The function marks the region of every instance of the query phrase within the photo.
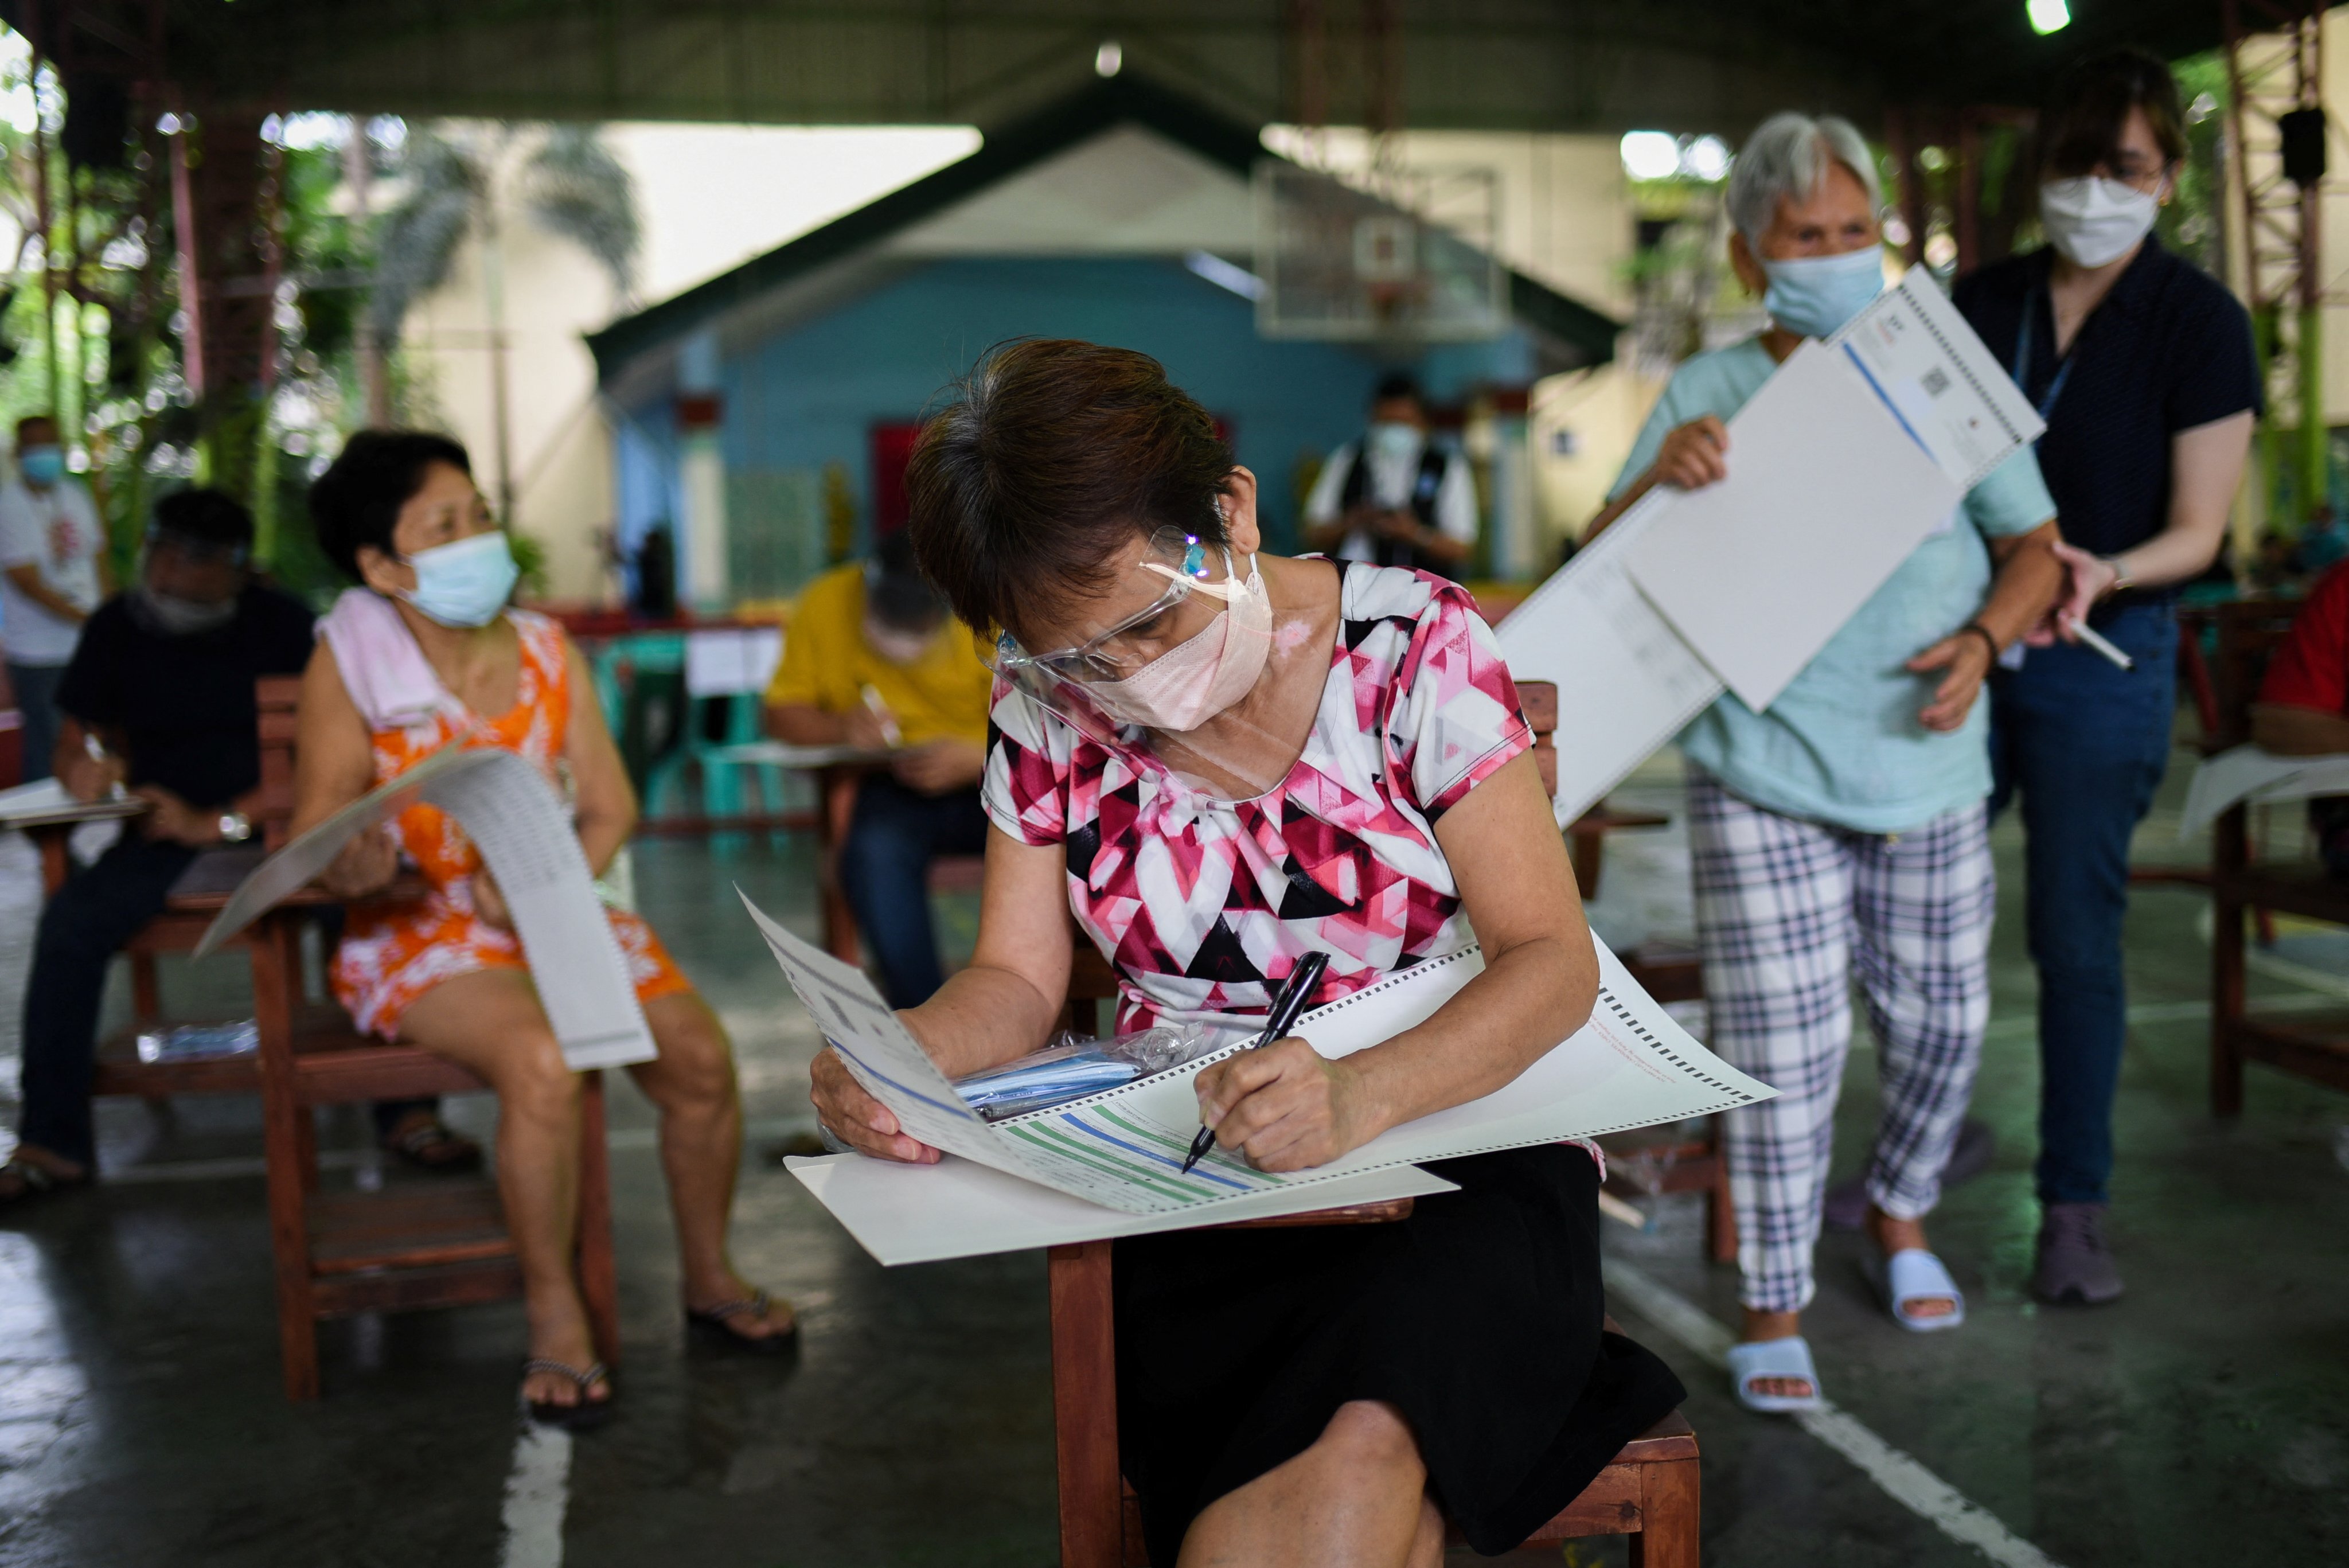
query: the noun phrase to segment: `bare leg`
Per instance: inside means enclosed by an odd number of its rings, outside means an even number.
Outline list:
[[[523,1277],[532,1355],[585,1368],[595,1360],[591,1334],[572,1267],[577,1202],[579,1081],[567,1066],[526,973],[513,970],[489,970],[451,977],[412,1003],[401,1021],[402,1036],[471,1070],[489,1084],[500,1098],[496,1170],[503,1210]],[[571,1406],[582,1397],[574,1381],[536,1371],[524,1379],[524,1397],[536,1403]],[[588,1397],[609,1398],[607,1385]]]
[[[657,998],[644,1008],[660,1054],[657,1059],[630,1069],[660,1114],[660,1150],[677,1230],[687,1304],[699,1310],[750,1298],[752,1290],[732,1270],[725,1241],[740,1158],[742,1116],[730,1044],[718,1020],[697,994],[682,993]],[[738,1314],[727,1326],[747,1339],[790,1332],[793,1317],[789,1304],[777,1301],[762,1319]]]
[[[1442,1520],[1425,1493],[1426,1472],[1410,1428],[1393,1406],[1356,1400],[1340,1407],[1316,1442],[1299,1455],[1213,1502],[1195,1519],[1183,1543],[1177,1568],[1432,1568],[1442,1561]]]

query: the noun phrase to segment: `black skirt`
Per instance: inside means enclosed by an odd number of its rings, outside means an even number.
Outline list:
[[[1415,1433],[1435,1501],[1478,1552],[1509,1552],[1579,1493],[1623,1446],[1676,1407],[1685,1392],[1671,1370],[1641,1346],[1603,1331],[1595,1166],[1583,1150],[1546,1145],[1429,1165],[1462,1190],[1420,1198],[1410,1219],[1391,1224],[1173,1233],[1115,1242],[1115,1324],[1122,1466],[1140,1498],[1151,1562],[1170,1566],[1193,1518],[1208,1504],[1305,1450],[1345,1402],[1380,1399],[1398,1407]]]

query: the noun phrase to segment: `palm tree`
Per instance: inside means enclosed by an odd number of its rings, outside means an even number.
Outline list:
[[[512,519],[513,502],[497,170],[516,130],[506,125],[475,140],[459,140],[422,128],[410,130],[402,163],[409,189],[383,220],[368,317],[375,337],[384,345],[395,344],[411,306],[447,282],[461,246],[470,236],[481,244],[491,348],[492,405],[502,514]],[[590,124],[549,127],[519,171],[519,192],[525,213],[540,228],[574,242],[603,266],[611,282],[616,306],[631,302],[641,235],[631,177]]]

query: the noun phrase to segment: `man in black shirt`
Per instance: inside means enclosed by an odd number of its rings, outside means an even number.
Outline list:
[[[0,1201],[89,1181],[95,1152],[88,1089],[107,965],[124,941],[162,909],[170,888],[203,849],[249,839],[260,778],[254,681],[263,675],[298,675],[312,653],[312,613],[298,600],[253,578],[247,565],[254,524],[243,507],[218,491],[194,490],[170,496],[157,506],[137,584],[90,615],[57,694],[62,722],[54,759],[55,776],[78,798],[95,799],[120,784],[150,805],[99,859],[60,888],[43,911],[25,1004],[18,1150],[0,1173]],[[428,1102],[384,1108],[403,1122],[438,1122]]]

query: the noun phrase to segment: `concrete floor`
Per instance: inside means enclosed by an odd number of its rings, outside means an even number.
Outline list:
[[[802,1096],[812,1038],[735,902],[733,886],[812,930],[807,851],[793,844],[647,841],[636,846],[638,898],[734,1033],[753,1131],[736,1219],[737,1255],[748,1275],[797,1300],[807,1329],[797,1358],[770,1364],[687,1351],[647,1109],[629,1088],[616,1094],[614,1147],[626,1345],[621,1419],[572,1445],[546,1495],[503,1524],[519,1454],[513,1390],[523,1325],[515,1304],[357,1321],[323,1331],[327,1397],[297,1408],[280,1397],[253,1104],[188,1098],[160,1121],[136,1103],[101,1107],[109,1183],[0,1217],[0,1564],[235,1565],[740,1563],[763,1568],[1045,1564],[1055,1557],[1043,1267],[1034,1254],[881,1271],[756,1146],[809,1123]],[[2206,1116],[2201,900],[2174,890],[2141,894],[2130,919],[2134,1044],[2122,1087],[2116,1228],[2132,1294],[2104,1311],[2040,1310],[2023,1293],[2035,1219],[2028,1179],[2036,1079],[2012,825],[1997,839],[2006,877],[1992,1033],[1977,1106],[2001,1137],[1996,1168],[1948,1197],[1933,1232],[1971,1303],[1961,1334],[1909,1336],[1871,1303],[1852,1238],[1829,1239],[1809,1329],[1833,1399],[2054,1563],[2349,1562],[2349,1172],[2338,1149],[2349,1102],[2255,1067],[2243,1119],[2221,1127]],[[1910,1509],[1818,1438],[1787,1422],[1743,1415],[1699,1355],[1626,1300],[1618,1315],[1682,1372],[1705,1458],[1707,1562],[1724,1565],[1977,1563],[1984,1555]],[[1693,1200],[1655,1202],[1651,1233],[1609,1227],[1614,1254],[1723,1323],[1734,1320],[1734,1274],[1701,1262]],[[1669,832],[1620,844],[1596,919],[1617,937],[1684,921],[1683,855]],[[13,1025],[28,868],[0,845],[0,1012]],[[1841,1165],[1854,1166],[1873,1116],[1873,1056],[1856,1052],[1841,1120]],[[323,1129],[333,1179],[382,1180],[354,1116]],[[234,1002],[232,966],[166,973],[167,996],[196,1012]],[[2148,858],[2184,858],[2164,814],[2139,838]],[[494,1106],[453,1101],[450,1119],[486,1134]],[[1620,1542],[1578,1544],[1569,1563],[1621,1563]],[[2262,992],[2315,1002],[2312,985],[2261,978]],[[1669,802],[1669,769],[1636,786]],[[967,946],[970,907],[945,910]]]

